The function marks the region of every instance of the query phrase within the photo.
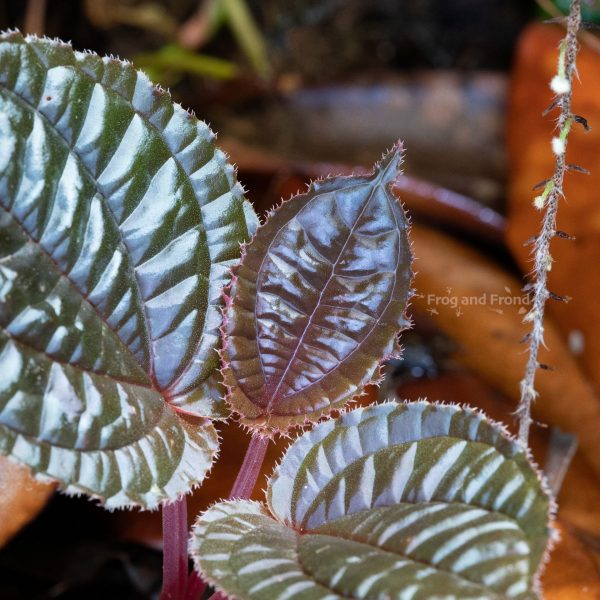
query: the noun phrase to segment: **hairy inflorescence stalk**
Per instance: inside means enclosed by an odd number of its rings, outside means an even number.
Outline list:
[[[528,341],[528,358],[524,376],[520,385],[521,396],[517,411],[519,419],[519,438],[523,445],[527,445],[531,421],[531,406],[537,395],[535,388],[535,377],[537,369],[541,367],[538,358],[539,346],[544,343],[544,329],[543,322],[546,301],[550,298],[564,299],[548,290],[547,279],[553,261],[550,251],[550,242],[555,236],[568,237],[556,231],[556,218],[559,200],[563,195],[563,181],[565,173],[571,166],[566,163],[565,155],[568,138],[572,125],[577,122],[587,127],[585,119],[572,113],[571,101],[573,76],[576,72],[576,57],[578,49],[577,35],[581,22],[580,0],[572,0],[567,23],[567,32],[560,44],[557,72],[549,85],[556,96],[549,109],[557,108],[560,112],[557,124],[557,134],[552,140],[552,150],[555,156],[555,167],[553,176],[545,182],[542,193],[534,199],[534,206],[539,210],[544,210],[541,231],[535,240],[534,250],[533,289],[532,307],[524,320],[531,323],[531,330],[527,337]]]

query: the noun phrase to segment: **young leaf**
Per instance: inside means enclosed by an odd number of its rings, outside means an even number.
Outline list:
[[[176,411],[204,417],[224,414],[217,402],[219,382],[215,379],[221,290],[239,253],[239,243],[250,236],[257,222],[223,154],[215,146],[212,132],[126,62],[73,51],[67,44],[13,33],[0,35],[0,338],[0,450],[29,465],[35,472],[58,479],[69,492],[84,492],[102,499],[110,507],[134,504],[150,507],[187,491],[204,477],[217,448],[216,432],[209,421],[183,421]]]
[[[196,566],[213,585],[238,600],[268,600],[282,598],[373,598],[524,599],[538,597],[537,577],[549,539],[550,497],[522,447],[499,427],[480,414],[465,408],[421,402],[406,404],[390,403],[353,411],[318,425],[291,445],[267,486],[268,506],[244,500],[219,503],[199,517],[190,543]]]
[[[284,203],[276,210],[247,247],[233,277],[224,326],[224,380],[229,389],[228,402],[241,417],[244,424],[265,434],[313,421],[346,403],[377,375],[380,362],[393,351],[397,333],[406,323],[403,317],[410,289],[412,259],[407,237],[408,221],[403,209],[389,189],[397,174],[401,160],[401,148],[397,147],[386,156],[369,177],[338,177],[313,183],[307,192]]]

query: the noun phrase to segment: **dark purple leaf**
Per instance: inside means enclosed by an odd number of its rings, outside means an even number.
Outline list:
[[[408,220],[400,204],[389,189],[398,172],[402,151],[399,145],[385,157],[371,176],[331,178],[313,183],[307,192],[283,203],[270,217],[247,247],[233,278],[224,327],[225,384],[229,387],[228,402],[247,426],[265,432],[280,431],[315,420],[346,403],[376,377],[382,360],[394,351],[396,335],[406,324],[404,315],[410,291],[412,257],[407,236]]]

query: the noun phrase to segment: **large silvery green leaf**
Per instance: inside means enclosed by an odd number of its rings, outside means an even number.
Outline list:
[[[17,32],[0,35],[0,451],[28,464],[34,472],[58,479],[68,491],[96,496],[110,507],[134,504],[150,507],[185,492],[203,479],[217,448],[214,426],[201,417],[222,417],[220,382],[216,376],[221,290],[238,255],[240,241],[247,240],[257,221],[235,180],[234,169],[215,146],[212,132],[126,62],[73,51],[69,45],[45,39],[24,38]]]
[[[521,446],[500,427],[475,411],[454,406],[418,402],[407,404],[389,403],[353,411],[319,425],[292,444],[267,485],[267,505],[248,501],[219,502],[198,518],[191,544],[196,566],[210,582],[230,596],[242,600],[309,600],[345,598],[426,600],[437,597],[449,600],[514,598],[519,600],[539,597],[538,576],[551,533],[550,520],[551,502],[545,487]]]
[[[396,334],[407,324],[404,315],[410,291],[412,257],[407,236],[408,219],[390,188],[399,171],[402,149],[398,145],[380,162],[371,176],[335,177],[313,183],[307,192],[285,202],[272,214],[247,247],[232,282],[224,327],[224,378],[229,390],[227,401],[241,417],[244,424],[267,435],[311,422],[341,407],[377,376],[381,362],[395,350]]]

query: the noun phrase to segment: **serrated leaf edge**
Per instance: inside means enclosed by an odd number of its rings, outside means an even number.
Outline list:
[[[259,219],[250,202],[246,199],[244,186],[238,181],[238,168],[236,164],[231,162],[228,154],[216,145],[217,136],[208,123],[200,120],[193,110],[184,107],[172,98],[170,91],[152,82],[143,70],[139,69],[130,61],[111,54],[103,57],[90,49],[76,50],[70,42],[66,42],[57,37],[53,38],[44,35],[39,36],[34,33],[24,35],[18,28],[10,28],[5,30],[0,30],[0,40],[9,41],[12,36],[17,37],[16,41],[50,43],[72,52],[74,56],[85,55],[95,57],[102,61],[105,57],[118,63],[125,68],[133,70],[148,86],[170,102],[175,109],[183,112],[204,124],[208,138],[214,147],[214,156],[222,159],[224,170],[229,169],[233,183],[230,190],[231,194],[239,193],[249,235],[253,238],[260,223]],[[172,404],[174,410],[188,415],[203,418],[209,418],[219,421],[227,420],[229,415],[225,416],[218,408],[213,412],[206,414],[193,413],[180,409],[176,404]],[[151,376],[152,387],[164,400],[167,404],[171,404],[170,399],[170,390],[177,382],[178,378],[171,383],[167,389],[161,390]],[[126,97],[117,91],[113,90],[127,102],[135,113],[139,112]],[[222,314],[223,306],[214,305]],[[214,348],[220,356],[220,347]],[[246,243],[242,242],[239,247],[244,248]],[[198,347],[202,340],[202,335],[198,341]],[[215,265],[211,262],[210,272]],[[179,376],[185,375],[185,368]],[[228,280],[225,285],[231,285]],[[212,280],[209,273],[208,280]],[[187,170],[183,169],[188,177]],[[96,306],[92,306],[96,311]]]
[[[386,150],[368,173],[337,175],[330,174],[310,181],[305,191],[300,191],[286,199],[282,199],[276,206],[268,211],[264,222],[260,223],[249,241],[241,244],[241,255],[239,261],[231,270],[230,282],[223,288],[222,320],[220,329],[222,344],[218,351],[221,361],[220,373],[227,392],[224,399],[239,425],[251,434],[263,438],[273,439],[277,435],[284,437],[291,437],[291,431],[298,429],[305,429],[318,423],[323,420],[343,411],[344,407],[353,404],[366,395],[365,388],[369,385],[379,385],[383,379],[382,369],[386,361],[400,356],[402,350],[398,343],[398,336],[401,332],[411,328],[413,324],[408,314],[410,303],[416,292],[411,286],[416,274],[412,268],[415,260],[414,245],[409,233],[412,221],[401,199],[396,194],[392,195],[403,211],[407,220],[406,236],[408,241],[408,249],[410,260],[410,273],[409,292],[394,345],[394,350],[380,359],[373,362],[371,379],[365,383],[361,391],[350,398],[345,399],[308,414],[280,417],[271,415],[267,420],[263,418],[253,419],[242,416],[231,399],[236,393],[235,381],[232,376],[227,355],[228,336],[225,330],[227,323],[227,312],[232,303],[231,291],[237,279],[237,272],[247,252],[247,248],[256,238],[272,216],[284,206],[299,197],[316,191],[314,187],[320,183],[334,180],[347,180],[357,177],[369,177],[374,176],[388,156],[395,152],[400,152],[398,166],[402,166],[404,159],[404,147],[402,142],[398,141],[390,149]],[[395,182],[391,181],[388,185],[390,192]]]
[[[532,592],[538,597],[542,597],[541,577],[549,560],[550,553],[560,539],[559,530],[554,526],[556,518],[557,505],[544,475],[535,461],[529,447],[523,445],[516,436],[512,435],[504,424],[489,418],[483,410],[463,403],[453,403],[441,401],[428,401],[424,398],[416,401],[406,401],[390,400],[386,402],[360,408],[357,410],[368,410],[381,405],[408,405],[417,403],[428,406],[453,407],[482,419],[507,440],[516,446],[524,455],[537,479],[541,489],[549,500],[549,509],[547,521],[549,535],[547,545],[536,571],[532,576]],[[213,577],[204,575],[200,567],[200,555],[195,551],[195,547],[206,532],[207,528],[203,521],[208,514],[212,512],[218,507],[233,509],[241,503],[246,507],[251,505],[256,510],[256,514],[269,517],[276,523],[301,535],[302,533],[280,519],[272,510],[268,496],[268,490],[271,485],[271,481],[279,469],[289,449],[303,434],[301,434],[287,447],[276,464],[264,490],[266,502],[260,502],[249,500],[228,500],[214,503],[197,517],[189,539],[189,552],[193,559],[195,568],[213,587],[225,597],[234,600],[235,596],[223,588]],[[340,416],[358,409],[347,408],[340,410]],[[212,518],[211,523],[220,520]],[[224,519],[230,515],[222,515]]]
[[[555,526],[558,509],[558,505],[549,485],[544,473],[537,463],[530,448],[522,443],[518,438],[510,432],[505,424],[488,417],[484,410],[464,403],[456,403],[439,400],[430,401],[425,398],[420,398],[415,401],[390,399],[384,402],[380,402],[364,407],[353,408],[349,406],[339,411],[339,417],[357,410],[365,411],[379,406],[394,405],[405,405],[422,404],[428,406],[454,407],[473,415],[480,417],[510,442],[516,445],[524,455],[537,479],[543,492],[549,498],[549,507],[547,523],[548,531],[548,542],[537,569],[533,576],[533,590],[538,596],[542,594],[541,577],[550,559],[550,554],[560,540],[560,530]],[[288,451],[302,436],[310,433],[312,429],[300,434],[287,446],[276,463],[264,489],[267,509],[272,518],[286,527],[290,527],[290,525],[281,520],[273,511],[269,503],[268,492],[272,481],[282,464]]]

